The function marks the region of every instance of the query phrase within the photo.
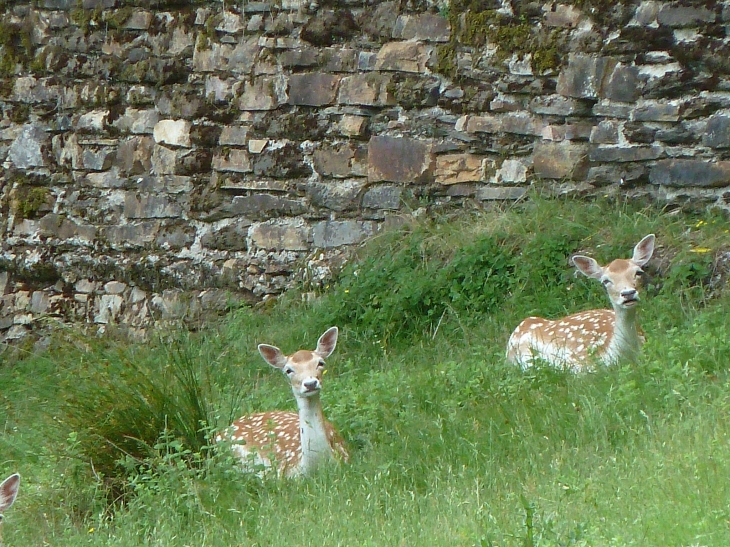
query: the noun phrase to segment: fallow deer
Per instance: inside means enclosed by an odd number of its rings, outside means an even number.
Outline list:
[[[16,473],[6,478],[0,485],[0,546],[2,543],[2,534],[1,536],[3,516],[2,512],[12,506],[16,498],[19,489],[20,481],[20,475]]]
[[[509,338],[506,357],[509,361],[525,368],[531,366],[537,357],[551,365],[576,371],[589,370],[596,362],[610,365],[622,361],[631,361],[636,359],[645,340],[637,321],[637,310],[640,299],[639,292],[644,272],[642,268],[652,257],[655,244],[655,236],[651,234],[646,236],[636,245],[631,259],[617,259],[602,267],[592,258],[579,255],[572,256],[572,262],[580,272],[601,282],[607,291],[614,310],[596,309],[584,311],[555,320],[550,320],[539,317],[529,317],[520,323]]]
[[[267,468],[276,467],[278,473],[287,477],[310,474],[323,463],[339,459],[347,461],[349,456],[343,440],[332,425],[324,418],[320,396],[326,359],[335,350],[338,334],[338,327],[331,327],[319,339],[315,351],[300,350],[289,356],[284,355],[278,347],[260,343],[258,350],[268,364],[283,371],[289,381],[299,408],[298,413],[283,411],[265,412],[244,416],[234,422],[226,433],[216,437],[219,442],[225,438],[232,441],[234,453],[243,461],[244,467],[251,468],[258,465]]]

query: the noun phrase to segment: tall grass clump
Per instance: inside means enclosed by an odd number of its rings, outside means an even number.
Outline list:
[[[240,405],[241,392],[227,384],[227,397],[220,393],[221,384],[225,382],[225,375],[220,375],[223,368],[212,353],[201,352],[193,334],[162,337],[148,345],[123,345],[92,342],[94,348],[89,348],[87,340],[83,351],[79,351],[77,361],[64,372],[61,382],[62,402],[62,427],[75,433],[75,455],[87,461],[94,474],[102,478],[115,495],[124,489],[129,474],[138,466],[147,466],[161,447],[174,448],[175,455],[197,466],[204,451],[209,448],[211,431],[223,420],[229,421]]]

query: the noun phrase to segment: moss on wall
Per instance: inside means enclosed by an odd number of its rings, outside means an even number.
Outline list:
[[[36,218],[43,207],[47,202],[50,196],[49,188],[43,187],[17,186],[13,193],[13,198],[11,204],[12,208],[17,216],[24,219],[32,219]]]
[[[30,19],[25,23],[8,22],[6,18],[0,21],[0,77],[6,78],[11,76],[15,73],[17,65],[27,66],[33,58],[34,48],[31,39],[31,34]]]
[[[466,47],[475,50],[489,46],[497,49],[494,55],[496,61],[501,64],[516,54],[521,60],[530,54],[532,70],[538,75],[559,68],[562,38],[560,31],[556,30],[551,31],[543,29],[524,15],[513,16],[505,15],[484,2],[477,0],[456,0],[445,13],[450,22],[452,31],[450,43],[438,47],[435,71],[454,79],[459,79],[458,52]]]

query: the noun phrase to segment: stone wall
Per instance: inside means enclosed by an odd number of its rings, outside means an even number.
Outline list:
[[[205,2],[190,0],[0,0],[4,13],[0,30],[0,157],[3,166],[0,181],[0,337],[17,340],[48,316],[97,324],[121,323],[143,330],[154,319],[195,319],[242,301],[255,301],[281,292],[294,283],[323,284],[351,247],[406,217],[434,207],[451,208],[522,198],[530,184],[541,183],[561,192],[646,194],[661,201],[730,207],[730,46],[727,38],[730,4],[716,1],[643,2],[592,0],[564,4],[521,0],[382,1],[372,0]]]

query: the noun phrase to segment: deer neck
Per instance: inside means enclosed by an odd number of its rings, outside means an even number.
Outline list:
[[[299,409],[299,419],[301,451],[300,473],[306,475],[315,470],[322,461],[329,459],[333,454],[328,440],[323,413],[319,394],[309,397],[296,397]]]
[[[626,360],[633,361],[638,357],[641,345],[637,317],[637,306],[628,309],[614,305],[615,317],[614,332],[609,345],[606,355],[606,359],[612,363]]]

